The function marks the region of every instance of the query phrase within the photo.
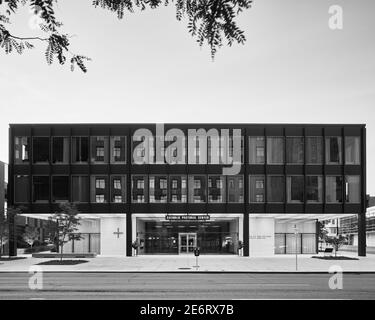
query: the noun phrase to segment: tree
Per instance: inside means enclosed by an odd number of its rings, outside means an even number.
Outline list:
[[[56,231],[57,232],[56,237],[58,245],[60,249],[60,262],[63,258],[63,249],[65,244],[70,241],[78,241],[82,239],[82,234],[76,233],[80,224],[80,219],[77,215],[80,213],[77,209],[75,204],[71,203],[61,203],[59,206],[61,212],[56,212],[50,219],[56,222],[57,226]]]
[[[335,257],[337,256],[337,252],[338,252],[340,247],[343,245],[347,243],[347,236],[339,235],[335,235],[337,236],[328,237],[326,238],[326,242],[333,246],[335,251]]]
[[[63,24],[56,19],[54,7],[58,4],[58,0],[0,0],[0,47],[8,54],[14,51],[22,54],[25,49],[34,49],[34,41],[41,41],[47,44],[45,55],[48,64],[52,64],[55,58],[63,65],[67,60],[66,54],[70,55],[70,63],[72,72],[76,65],[84,72],[88,72],[84,62],[91,59],[83,55],[70,53],[70,36],[62,31]],[[242,44],[246,41],[244,33],[237,25],[235,19],[243,10],[251,8],[252,0],[93,0],[91,5],[115,12],[119,19],[123,19],[125,12],[133,13],[135,9],[144,10],[148,7],[154,9],[164,5],[174,4],[176,8],[176,17],[180,22],[185,16],[188,21],[188,31],[202,47],[205,42],[210,48],[212,59],[222,45],[225,38],[229,47],[235,42]],[[43,37],[33,35],[29,36],[13,35],[5,26],[11,24],[11,19],[21,5],[29,5],[39,19],[38,27],[47,36]]]
[[[24,241],[30,245],[31,248],[31,250],[36,240],[38,240],[40,235],[38,231],[34,228],[28,227],[26,227],[25,232],[23,235],[23,237]]]
[[[2,257],[3,253],[3,246],[9,242],[9,229],[13,227],[14,223],[14,219],[16,219],[16,216],[22,213],[22,208],[18,207],[8,207],[5,216],[0,215],[0,258]]]
[[[319,221],[318,224],[318,236],[321,244],[326,241],[328,233],[328,231],[325,226],[325,224],[321,221]]]

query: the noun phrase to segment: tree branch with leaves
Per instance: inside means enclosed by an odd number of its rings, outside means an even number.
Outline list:
[[[87,72],[86,62],[92,59],[80,54],[75,54],[70,51],[69,35],[62,32],[63,24],[56,19],[54,7],[59,0],[0,0],[0,46],[8,55],[14,51],[22,54],[25,49],[33,49],[35,41],[47,42],[45,57],[48,64],[52,64],[55,59],[62,65],[66,63],[68,55],[72,72],[77,65],[83,72]],[[209,46],[212,59],[214,58],[219,48],[223,46],[223,41],[226,40],[229,47],[235,42],[243,45],[246,40],[244,33],[237,25],[235,19],[243,10],[251,8],[252,0],[93,0],[92,5],[115,13],[119,19],[123,19],[126,13],[133,13],[136,9],[143,10],[147,8],[155,9],[161,6],[175,5],[176,11],[176,19],[180,21],[186,18],[188,23],[188,31],[196,40],[201,48],[205,43]],[[21,5],[29,6],[42,21],[39,25],[40,30],[46,33],[46,37],[34,36],[29,37],[11,34],[5,26],[11,24],[11,17],[15,14]]]

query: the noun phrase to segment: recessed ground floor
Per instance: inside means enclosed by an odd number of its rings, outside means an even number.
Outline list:
[[[77,232],[82,235],[82,239],[78,241],[71,241],[64,245],[64,253],[94,253],[104,256],[159,255],[194,255],[194,249],[198,247],[201,255],[244,255],[244,246],[248,244],[248,252],[250,257],[271,257],[276,255],[299,254],[316,254],[318,250],[318,222],[320,218],[334,215],[292,214],[250,214],[246,224],[242,213],[221,214],[177,214],[143,213],[131,214],[129,218],[124,214],[103,214],[81,214],[81,223]],[[126,225],[131,222],[131,229]]]

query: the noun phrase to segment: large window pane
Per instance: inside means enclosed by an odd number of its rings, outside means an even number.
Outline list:
[[[327,137],[326,140],[326,163],[329,164],[341,164],[342,162],[342,138],[340,137]]]
[[[250,202],[253,203],[261,203],[265,202],[265,177],[266,176],[263,175],[259,176],[250,176]]]
[[[167,188],[168,183],[167,176],[161,176],[158,175],[154,176],[149,176],[149,197],[150,203],[166,203],[167,201],[167,196],[168,186]]]
[[[326,179],[326,202],[329,203],[342,203],[343,199],[343,180],[341,176],[327,176]]]
[[[304,201],[304,177],[302,176],[288,176],[287,179],[287,199],[288,203],[300,203]]]
[[[210,175],[208,178],[208,190],[209,194],[208,199],[210,203],[222,203],[226,201],[225,197],[226,193],[226,190],[225,185],[226,185],[224,176],[218,176]]]
[[[15,164],[21,164],[28,163],[29,161],[30,140],[28,137],[27,137],[15,137],[14,152],[14,160]]]
[[[280,203],[285,201],[285,180],[283,176],[268,176],[267,179],[267,201],[270,202],[280,202]]]
[[[34,176],[33,179],[33,202],[44,203],[45,203],[49,202],[50,180],[49,176]]]
[[[307,137],[306,140],[306,163],[309,164],[322,164],[323,162],[323,137]]]
[[[244,180],[242,175],[238,176],[227,176],[228,201],[230,203],[243,203],[244,201]]]
[[[91,163],[108,163],[108,137],[100,136],[93,136],[95,137],[91,137]]]
[[[187,176],[171,175],[169,178],[169,189],[170,191],[169,202],[174,203],[186,203],[187,201]]]
[[[193,176],[189,176],[189,202],[192,203],[205,203],[206,201],[206,189],[207,185],[206,180],[206,176],[199,175],[195,175]]]
[[[72,179],[72,201],[75,202],[80,202],[85,203],[89,202],[89,180],[88,176],[73,176]]]
[[[112,176],[111,179],[111,202],[114,203],[125,203],[126,201],[126,177],[124,176]]]
[[[14,199],[15,203],[28,203],[30,199],[29,194],[29,186],[30,188],[29,181],[29,176],[21,175],[16,175],[15,178],[15,188]]]
[[[147,176],[139,175],[133,175],[132,178],[132,202],[135,203],[147,203],[148,201],[148,189]]]
[[[284,138],[282,137],[267,137],[267,163],[270,164],[284,164]]]
[[[346,202],[351,203],[360,203],[361,201],[361,197],[360,199],[361,194],[360,177],[361,176],[347,176],[346,175],[345,180],[346,201]]]
[[[306,179],[306,198],[307,202],[314,203],[322,203],[323,201],[323,177],[321,176],[307,176]]]
[[[359,165],[360,163],[361,155],[360,157],[361,151],[360,144],[361,140],[360,137],[345,137],[345,163],[351,165]]]
[[[265,137],[261,136],[259,137],[249,137],[249,163],[252,164],[264,164],[265,162]]]
[[[69,146],[69,138],[67,137],[53,137],[52,147],[53,159],[53,163],[56,164],[68,164],[69,162],[70,149]]]
[[[73,137],[72,140],[72,162],[75,163],[86,163],[88,162],[88,158],[89,142],[88,137]]]
[[[302,137],[287,137],[286,140],[286,155],[287,163],[290,164],[303,164],[304,162],[304,138]]]
[[[113,136],[115,137],[111,137],[111,163],[113,164],[117,164],[126,163],[126,137],[122,136]]]
[[[49,141],[49,137],[34,137],[33,140],[33,162],[36,163],[48,163],[49,161],[50,148]]]
[[[108,177],[106,176],[91,176],[91,202],[94,203],[107,203],[108,201]]]
[[[54,202],[69,201],[69,176],[56,176],[52,177],[52,201]]]

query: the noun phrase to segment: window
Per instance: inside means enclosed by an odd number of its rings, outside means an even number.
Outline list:
[[[262,174],[261,176],[250,176],[250,202],[253,203],[261,203],[265,201],[265,178]]]
[[[343,201],[343,178],[340,176],[327,176],[326,179],[326,202],[329,203],[342,203]]]
[[[139,137],[137,135],[136,139],[141,139],[139,140],[134,140],[134,137],[132,137],[132,163],[139,164],[155,163],[155,149],[154,138],[153,136],[149,136],[147,137],[143,136]]]
[[[36,163],[48,163],[50,159],[49,160],[50,149],[49,140],[50,142],[49,137],[34,137],[33,140],[33,162]]]
[[[114,164],[125,164],[126,162],[126,137],[122,136],[113,136],[115,137],[111,137],[111,143],[110,141],[111,147],[111,163]]]
[[[329,164],[342,164],[342,138],[340,137],[327,137],[326,140],[326,163]]]
[[[307,176],[306,179],[306,199],[308,203],[322,203],[323,201],[323,177],[321,176]]]
[[[167,201],[167,176],[149,176],[149,187],[150,203],[166,203]]]
[[[252,164],[264,164],[265,162],[265,137],[249,137],[249,163]]]
[[[53,176],[52,179],[52,201],[54,202],[58,202],[69,201],[69,176]]]
[[[116,203],[125,203],[126,201],[126,176],[112,176],[111,179],[111,202]]]
[[[21,164],[28,163],[29,161],[29,157],[30,139],[27,137],[15,137],[14,152],[14,160],[15,164]]]
[[[323,162],[323,137],[307,137],[306,140],[306,163],[309,164],[322,164]]]
[[[287,197],[288,203],[302,203],[304,200],[304,177],[302,176],[288,176],[287,179]]]
[[[279,165],[284,164],[284,138],[282,137],[267,137],[267,163],[270,164],[277,164]]]
[[[108,178],[105,176],[91,176],[91,202],[96,203],[107,203],[108,201],[107,195],[108,193],[108,189],[107,187],[108,183]]]
[[[73,137],[72,140],[72,162],[75,163],[87,163],[88,161],[88,152],[89,146],[88,141],[88,137]]]
[[[108,137],[100,136],[93,136],[95,137],[91,137],[91,162],[94,163],[108,163]]]
[[[304,162],[304,138],[302,137],[287,137],[286,140],[286,159],[288,164],[303,164]]]
[[[281,203],[285,201],[285,178],[282,176],[268,176],[267,179],[267,200],[268,202],[272,202]]]
[[[361,140],[360,137],[345,137],[345,164],[352,165],[359,165],[361,160],[361,151],[360,144]]]
[[[23,175],[16,175],[15,178],[14,203],[27,203],[30,201],[29,192],[29,186],[30,188],[29,181],[29,176]]]
[[[53,137],[52,140],[52,160],[54,164],[68,164],[69,162],[69,153],[70,155],[69,148],[69,138],[67,137]]]
[[[231,203],[243,203],[244,201],[243,179],[243,176],[239,175],[241,176],[229,176],[227,177],[228,185],[228,202]]]
[[[225,177],[223,176],[213,176],[213,175],[208,177],[209,184],[208,191],[208,202],[213,203],[221,203],[225,202],[225,197],[226,193],[225,186]]]
[[[345,179],[345,184],[346,202],[349,203],[360,203],[361,201],[361,191],[360,180],[360,176],[346,176]]]
[[[206,176],[200,176],[196,175],[198,176],[189,176],[189,202],[192,203],[205,203],[206,201]]]
[[[50,181],[49,176],[34,176],[33,179],[33,202],[40,203],[48,203],[49,201]]]
[[[147,203],[148,199],[148,190],[147,186],[148,186],[147,180],[147,176],[139,175],[133,175],[132,178],[132,202],[135,203]]]
[[[185,176],[172,175],[169,177],[170,185],[170,190],[169,194],[170,194],[169,198],[171,203],[186,203],[187,197],[187,177]]]
[[[74,202],[78,202],[85,203],[89,202],[89,183],[88,176],[72,176],[72,201]]]

